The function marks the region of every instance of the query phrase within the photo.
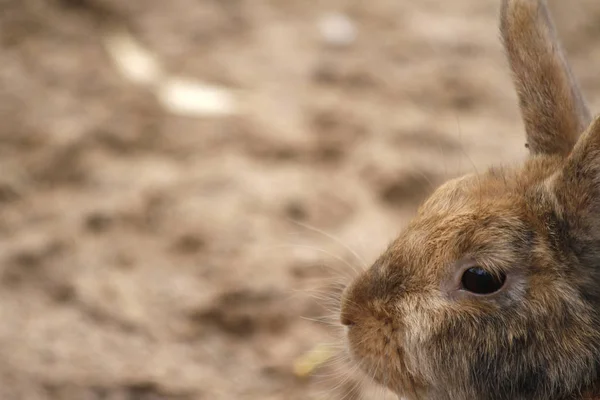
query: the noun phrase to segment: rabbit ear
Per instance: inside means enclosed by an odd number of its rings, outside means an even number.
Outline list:
[[[591,119],[588,108],[567,62],[557,37],[545,0],[502,0],[500,28],[503,41],[513,75],[513,79],[518,95],[522,117],[524,121],[528,144],[531,154],[557,154],[566,155],[570,152],[580,133],[584,131]]]
[[[591,222],[597,218],[596,214],[600,211],[600,201],[598,201],[600,194],[600,117],[596,117],[578,140],[559,173],[554,181],[558,203],[562,204],[573,223],[578,217]]]

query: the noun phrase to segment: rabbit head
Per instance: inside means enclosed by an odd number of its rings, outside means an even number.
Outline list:
[[[371,378],[395,391],[401,397],[413,399],[580,399],[597,391],[600,369],[600,118],[591,122],[590,114],[561,49],[544,0],[502,0],[500,30],[518,94],[530,155],[522,167],[492,168],[485,173],[462,177],[445,183],[420,207],[415,218],[370,268],[357,277],[344,291],[341,301],[341,323],[346,326],[347,344],[352,358]]]

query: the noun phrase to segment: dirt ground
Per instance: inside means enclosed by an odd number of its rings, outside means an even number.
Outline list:
[[[310,378],[294,375],[294,361],[319,344],[338,341],[336,330],[318,321],[330,312],[316,293],[328,292],[331,282],[372,261],[402,227],[422,198],[444,179],[495,163],[517,162],[525,156],[522,126],[495,25],[499,1],[463,0],[322,0],[0,0],[0,399],[118,400],[197,399],[310,399],[383,398],[383,391],[349,393],[355,378],[344,381],[344,365],[324,367]],[[251,105],[240,115],[198,118],[177,116],[165,110],[150,91],[123,78],[112,63],[103,44],[107,25],[122,24],[161,59],[169,71],[251,94]],[[600,109],[600,4],[597,0],[555,1],[550,2],[575,70],[594,109]],[[341,47],[326,43],[319,30],[319,22],[331,12],[344,13],[356,26],[356,40]]]

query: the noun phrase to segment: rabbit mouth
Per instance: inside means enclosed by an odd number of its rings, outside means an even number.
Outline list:
[[[347,345],[350,356],[356,363],[367,377],[396,393],[402,399],[417,398],[424,398],[419,394],[423,393],[424,387],[411,375],[406,367],[404,351],[399,339],[402,332],[400,328],[391,320],[382,321],[369,318],[362,321],[358,321],[346,327]]]

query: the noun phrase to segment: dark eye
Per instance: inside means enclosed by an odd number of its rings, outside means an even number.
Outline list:
[[[506,279],[505,275],[494,275],[479,267],[472,267],[465,271],[462,277],[462,285],[464,289],[476,294],[490,294],[499,290],[503,285]]]

